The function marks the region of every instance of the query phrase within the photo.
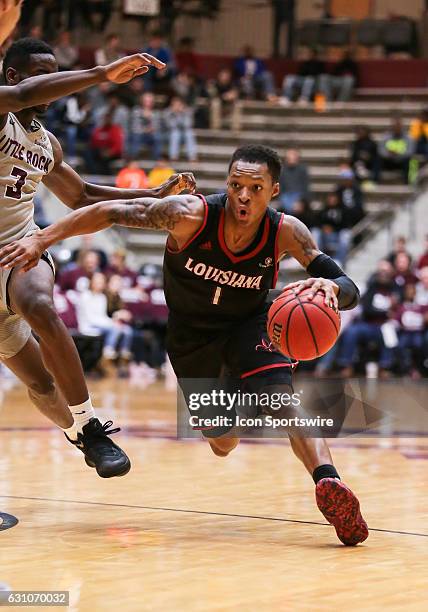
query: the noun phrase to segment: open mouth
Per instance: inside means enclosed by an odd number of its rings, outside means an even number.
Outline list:
[[[239,218],[244,219],[248,217],[248,210],[244,208],[240,208],[238,211],[238,214]]]

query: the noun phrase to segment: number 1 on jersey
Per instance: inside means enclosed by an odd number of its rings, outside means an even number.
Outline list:
[[[214,305],[218,305],[219,304],[222,288],[219,286],[217,286],[215,290],[212,302]]]

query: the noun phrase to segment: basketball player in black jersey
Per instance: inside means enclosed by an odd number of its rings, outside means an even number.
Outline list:
[[[276,152],[264,146],[250,145],[236,150],[230,163],[226,193],[212,196],[190,195],[172,196],[158,200],[148,198],[100,203],[75,212],[33,236],[16,242],[0,250],[0,266],[22,266],[24,271],[32,268],[48,246],[69,236],[95,232],[115,224],[168,231],[164,263],[165,291],[170,313],[167,346],[171,362],[179,380],[193,378],[218,378],[225,368],[232,377],[241,379],[252,393],[272,389],[290,393],[291,371],[289,360],[277,351],[257,350],[257,346],[267,345],[266,324],[268,290],[275,286],[279,260],[286,253],[297,259],[310,274],[310,279],[292,285],[296,291],[310,287],[313,295],[318,291],[325,293],[325,302],[334,308],[347,309],[357,305],[359,296],[357,287],[329,257],[319,251],[307,227],[295,218],[281,214],[269,207],[270,200],[278,195],[281,161]],[[315,480],[318,507],[335,529],[340,540],[347,545],[355,545],[368,537],[367,526],[361,515],[357,498],[340,480],[325,440],[308,438],[289,432],[292,449]],[[240,442],[226,426],[203,431],[215,455],[226,457]]]

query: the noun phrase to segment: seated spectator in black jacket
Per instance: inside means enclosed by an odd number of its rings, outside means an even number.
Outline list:
[[[218,74],[215,80],[208,85],[208,92],[211,100],[210,105],[210,125],[211,129],[221,129],[224,119],[230,118],[230,126],[233,131],[238,131],[239,127],[240,114],[239,107],[239,89],[233,77],[231,70],[224,68]]]
[[[299,103],[306,105],[312,98],[318,77],[326,72],[325,63],[318,59],[318,54],[316,50],[310,50],[308,59],[301,64],[297,74],[290,74],[284,77],[282,88],[282,96],[280,101],[281,105],[287,106],[293,101],[296,89],[300,94]]]
[[[342,376],[352,376],[354,366],[356,362],[358,348],[366,352],[369,344],[374,344],[379,351],[379,366],[381,370],[387,371],[392,367],[394,360],[394,350],[398,343],[398,339],[394,335],[394,329],[392,321],[392,312],[400,302],[400,291],[393,278],[393,268],[389,262],[383,260],[378,263],[377,271],[369,281],[366,291],[361,300],[362,314],[361,318],[353,322],[343,331],[337,359],[337,363],[343,368]],[[386,328],[384,325],[390,323]]]
[[[311,229],[320,250],[334,258],[342,267],[345,263],[351,239],[351,235],[350,231],[347,227],[346,217],[347,211],[340,202],[338,194],[334,192],[327,195],[324,209],[320,213],[318,217],[318,227]]]
[[[336,192],[339,198],[339,201],[344,210],[344,227],[350,229],[360,221],[364,217],[363,194],[358,184],[355,179],[354,173],[349,169],[344,169],[339,174],[339,184],[337,185]]]
[[[328,74],[321,74],[319,80],[319,91],[325,96],[328,101],[332,101],[336,98],[338,102],[348,102],[352,97],[353,91],[357,83],[358,75],[358,68],[349,51],[345,51],[341,60],[335,64]]]
[[[351,145],[351,161],[352,167],[358,180],[363,181],[371,180],[377,183],[380,177],[380,163],[378,151],[378,146],[371,134],[370,128],[366,126],[360,126],[356,128],[356,138]]]
[[[409,177],[409,165],[411,157],[414,151],[414,144],[405,131],[400,119],[393,119],[391,129],[384,137],[380,147],[380,152],[382,165],[382,169],[393,170],[400,170],[404,181],[407,185]]]

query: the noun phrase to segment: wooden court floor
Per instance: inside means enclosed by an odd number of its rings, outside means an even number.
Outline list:
[[[65,590],[70,592],[70,610],[238,611],[269,610],[428,610],[428,439],[332,441],[332,449],[340,474],[359,496],[371,531],[368,541],[354,549],[342,546],[315,506],[312,482],[285,442],[241,444],[226,460],[213,455],[204,441],[178,441],[174,439],[175,395],[158,383],[144,389],[132,387],[129,382],[113,380],[90,385],[101,420],[112,418],[125,429],[116,437],[132,458],[133,470],[124,478],[103,480],[85,465],[80,454],[31,406],[21,385],[0,390],[0,511],[17,517],[18,525],[0,531],[0,588],[19,590]]]

